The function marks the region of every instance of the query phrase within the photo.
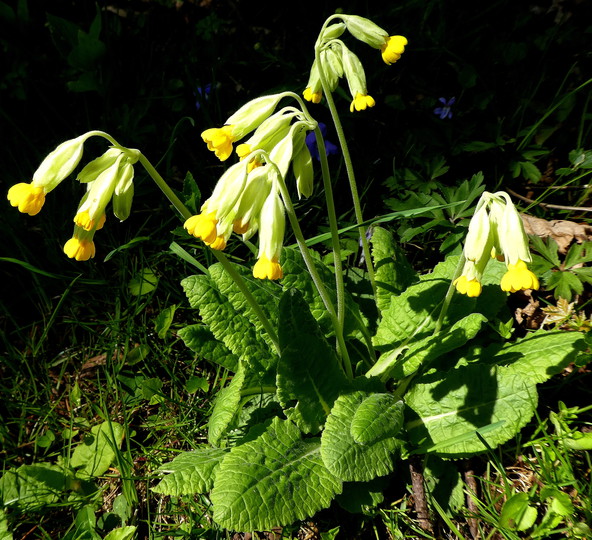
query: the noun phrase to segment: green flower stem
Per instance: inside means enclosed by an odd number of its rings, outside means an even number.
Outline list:
[[[371,285],[373,290],[374,296],[376,296],[375,274],[367,238],[365,228],[362,224],[364,221],[354,173],[353,166],[344,131],[325,75],[320,56],[320,49],[317,45],[315,48],[315,59],[317,63],[320,79],[323,90],[335,127],[343,157],[350,186],[354,208],[355,215],[359,233],[362,244],[362,248]]]
[[[333,325],[336,337],[338,352],[342,360],[344,370],[349,378],[353,380],[353,373],[351,363],[343,335],[343,330],[337,318],[337,314],[335,308],[319,275],[309,249],[306,245],[287,187],[280,172],[276,166],[278,184],[285,208],[298,245],[305,263],[317,290],[330,317]],[[275,166],[271,161],[270,165]]]
[[[241,275],[237,272],[228,259],[222,252],[212,249],[211,251],[214,256],[221,264],[233,280],[268,334],[278,354],[280,354],[279,341],[275,330],[250,291]],[[184,219],[187,219],[193,215],[174,193],[162,177],[143,154],[140,154],[139,161]],[[112,138],[106,137],[118,146]]]
[[[321,169],[331,236],[334,262],[336,288],[337,302],[337,320],[342,330],[344,328],[345,318],[345,294],[344,279],[339,236],[339,231],[335,207],[332,187],[327,157],[323,137],[318,124],[314,131],[321,164]]]
[[[314,130],[321,166],[321,170],[331,237],[334,262],[337,303],[337,320],[343,330],[345,315],[345,293],[340,241],[339,240],[339,230],[335,207],[329,167],[323,137],[318,124],[310,114],[304,101],[298,94],[292,93],[287,93],[298,102],[300,107],[306,118],[317,126]]]
[[[437,334],[441,330],[443,323],[444,319],[446,315],[452,299],[454,295],[455,291],[454,281],[460,276],[466,260],[464,253],[462,253],[452,278],[448,289],[443,301],[439,316],[434,329],[433,335]]]

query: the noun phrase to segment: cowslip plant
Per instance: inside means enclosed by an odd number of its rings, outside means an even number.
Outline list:
[[[392,35],[364,17],[341,14],[328,17],[317,39],[311,73],[302,97],[316,105],[325,99],[335,125],[349,183],[365,264],[364,277],[372,291],[373,309],[346,288],[329,167],[321,131],[302,98],[291,91],[255,98],[236,111],[222,126],[206,129],[201,138],[222,162],[238,156],[193,216],[140,151],[125,148],[104,132],[90,132],[49,154],[31,185],[20,184],[8,193],[11,204],[32,215],[40,211],[41,198],[72,172],[80,160],[83,141],[94,135],[105,137],[113,147],[83,168],[77,179],[88,187],[76,214],[73,247],[66,243],[65,254],[80,261],[94,256],[93,234],[103,225],[107,203],[112,200],[116,216],[124,220],[131,207],[133,167],[138,163],[145,167],[183,218],[186,231],[209,247],[217,262],[201,273],[184,278],[181,283],[197,321],[177,332],[191,350],[232,374],[215,399],[208,424],[207,443],[183,453],[158,471],[160,479],[153,491],[174,496],[210,495],[214,520],[223,527],[237,531],[266,530],[311,516],[336,500],[347,508],[361,493],[376,501],[375,478],[401,474],[403,463],[409,456],[430,454],[451,460],[477,454],[509,441],[532,417],[537,405],[537,385],[563,369],[584,345],[581,334],[541,330],[510,342],[485,331],[506,305],[507,292],[538,288],[538,279],[526,266],[531,260],[524,229],[513,203],[505,192],[483,193],[470,224],[463,255],[449,257],[425,275],[417,275],[405,259],[391,231],[376,224],[368,235],[347,143],[332,94],[345,77],[352,99],[348,110],[354,113],[377,105],[368,93],[363,65],[342,39],[347,34],[379,51],[388,66],[400,59],[408,39]],[[314,179],[313,162],[305,139],[315,133],[333,251],[332,265],[325,264],[304,239],[287,181],[293,175],[298,198],[310,196]],[[252,269],[230,261],[223,252],[232,233],[247,239],[258,235],[257,260]],[[283,245],[286,223],[291,226],[297,247]]]

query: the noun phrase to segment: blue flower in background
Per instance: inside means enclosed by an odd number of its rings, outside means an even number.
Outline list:
[[[440,119],[452,118],[453,114],[452,113],[451,107],[455,102],[455,97],[453,97],[448,100],[447,101],[445,97],[441,97],[437,100],[443,105],[440,107],[436,107],[433,112],[438,115]]]
[[[195,102],[196,110],[200,110],[202,103],[208,100],[212,90],[212,84],[208,83],[203,87],[197,87],[194,93],[196,100]]]
[[[315,135],[313,131],[312,131],[307,134],[305,142],[310,152],[312,157],[320,161],[320,155],[317,146]],[[336,145],[329,141],[325,138],[327,130],[326,124],[319,122],[319,127],[324,140],[325,148],[327,156],[334,155],[338,153],[338,149]]]

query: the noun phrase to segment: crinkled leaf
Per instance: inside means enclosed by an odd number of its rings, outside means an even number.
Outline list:
[[[404,406],[402,401],[398,400],[390,393],[378,393],[370,395],[364,399],[355,411],[350,428],[350,433],[355,443],[369,445],[386,438],[396,436],[400,431],[403,421],[403,414]]]
[[[259,318],[245,299],[244,295],[231,277],[224,269],[221,264],[217,263],[209,267],[210,276],[223,296],[227,298],[236,312],[245,316],[266,341],[271,350],[273,350],[273,343],[263,327]],[[250,269],[237,265],[233,265],[236,272],[240,274],[246,286],[259,305],[262,311],[273,327],[277,328],[278,305],[282,290],[278,284],[269,280],[263,280],[254,278]]]
[[[370,444],[360,444],[355,441],[352,435],[352,423],[358,409],[371,394],[363,391],[358,391],[342,395],[337,399],[325,425],[321,440],[321,455],[326,466],[330,471],[344,481],[368,481],[378,476],[384,476],[394,469],[393,454],[400,448],[401,442],[390,435],[389,426],[375,426],[374,429],[385,433],[385,438],[373,440]]]
[[[241,398],[241,391],[245,382],[245,371],[241,362],[238,369],[231,381],[226,387],[219,391],[214,402],[213,410],[208,422],[208,440],[211,445],[217,446],[221,438],[226,432],[235,415],[239,409]]]
[[[158,468],[158,472],[167,473],[161,481],[152,490],[157,493],[174,496],[190,495],[209,492],[213,488],[215,472],[228,450],[205,447],[191,452],[185,452],[174,458],[172,462]]]
[[[388,351],[431,336],[436,326],[443,301],[458,263],[458,257],[454,256],[437,265],[432,273],[421,276],[419,283],[410,286],[401,294],[392,298],[388,309],[384,312],[373,341],[376,347],[384,351]],[[456,292],[444,321],[443,328],[448,327],[472,313],[480,313],[488,319],[492,319],[506,301],[506,293],[500,290],[499,283],[505,267],[493,259],[488,265],[483,277],[483,293],[477,298],[469,298]]]
[[[432,335],[416,340],[383,354],[375,365],[367,374],[372,375],[386,376],[399,380],[412,374],[425,362],[430,362],[443,355],[462,346],[475,336],[479,331],[486,318],[479,313],[472,313],[454,324],[450,327]]]
[[[324,466],[320,456],[320,443],[318,438],[302,439],[300,430],[291,422],[275,418],[265,433],[253,441],[232,448],[223,460],[216,475],[215,485],[211,495],[214,511],[214,520],[225,528],[239,531],[268,530],[273,527],[287,525],[310,516],[329,505],[331,501],[342,489],[341,482]]]
[[[401,293],[408,286],[417,279],[416,273],[410,265],[401,249],[396,242],[392,233],[381,227],[374,226],[371,240],[372,256],[374,261],[376,292],[376,304],[381,312],[387,309],[393,296]]]
[[[216,339],[212,333],[206,326],[196,324],[187,326],[179,330],[178,334],[181,338],[187,347],[202,357],[235,373],[238,368],[238,359],[224,344]]]
[[[301,295],[297,290],[292,289],[285,292],[280,303],[279,339],[281,352],[277,375],[278,396],[284,408],[293,407],[286,413],[305,433],[315,433],[319,431],[341,390],[347,386],[347,381],[334,350],[324,337],[317,322],[315,321]]]
[[[0,500],[4,506],[10,507],[15,506],[23,510],[30,511],[40,510],[50,504],[57,502],[65,491],[68,485],[69,476],[58,466],[44,463],[39,463],[31,465],[24,465],[14,469],[5,470],[0,480]]]
[[[301,292],[314,317],[319,323],[324,334],[328,335],[332,333],[332,324],[324,304],[316,289],[313,281],[299,251],[291,248],[283,248],[282,253],[282,265],[284,272],[282,284],[285,290],[295,288]],[[344,299],[345,305],[345,315],[344,336],[356,335],[366,324],[358,306],[350,294],[346,291]],[[316,258],[314,262],[321,280],[325,286],[328,295],[334,306],[336,306],[335,278],[331,270]]]
[[[116,450],[120,448],[124,437],[124,430],[122,426],[115,422],[107,421],[91,428],[91,433],[85,436],[83,442],[78,445],[74,450],[70,460],[70,464],[73,468],[78,469],[77,474],[81,477],[92,477],[99,476],[105,473],[115,458]]]
[[[580,334],[561,332],[541,332],[500,348],[491,347],[480,352],[478,361],[446,372],[434,371],[420,378],[406,394],[406,403],[410,410],[409,419],[406,426],[410,442],[419,446],[421,451],[431,451],[447,457],[460,457],[484,451],[488,449],[476,434],[477,429],[491,449],[513,437],[533,416],[538,400],[536,384],[546,380],[566,366],[576,355],[583,340]]]
[[[191,306],[199,310],[200,316],[215,337],[225,345],[233,354],[247,362],[250,370],[262,378],[274,367],[277,361],[277,354],[271,350],[262,336],[244,314],[236,310],[229,300],[220,292],[215,283],[210,277],[203,275],[194,275],[183,280],[182,284]]]

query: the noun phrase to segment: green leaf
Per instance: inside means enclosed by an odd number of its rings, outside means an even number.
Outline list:
[[[355,443],[366,445],[370,445],[382,439],[396,436],[402,427],[404,406],[402,401],[397,401],[392,394],[386,393],[377,393],[367,396],[355,411],[350,428],[350,433]]]
[[[236,312],[246,317],[260,335],[264,338],[271,350],[274,345],[261,323],[259,318],[245,299],[244,295],[235,282],[225,270],[221,264],[217,263],[209,267],[211,278],[222,295],[226,297]],[[278,305],[282,290],[274,281],[264,280],[254,278],[250,269],[239,265],[233,265],[234,269],[241,275],[245,284],[269,321],[272,327],[277,328]]]
[[[245,382],[245,371],[241,362],[237,371],[229,385],[219,391],[214,402],[213,410],[208,422],[208,440],[211,445],[217,446],[221,438],[226,432],[235,415],[239,409],[241,398],[241,391]]]
[[[174,304],[170,306],[163,309],[157,316],[155,320],[155,330],[157,334],[160,339],[165,339],[172,323],[177,306]]]
[[[450,327],[439,332],[411,342],[382,355],[372,369],[367,372],[367,376],[379,375],[383,378],[390,377],[399,380],[410,375],[418,370],[422,364],[426,364],[451,351],[462,346],[477,335],[482,325],[487,319],[479,313],[472,313],[454,324]]]
[[[279,339],[281,352],[277,375],[278,397],[284,409],[291,407],[287,412],[288,417],[305,433],[315,433],[320,430],[335,400],[348,383],[333,348],[324,337],[318,324],[312,316],[300,293],[293,289],[285,292],[280,303]]]
[[[538,400],[536,384],[543,382],[563,369],[577,354],[584,341],[580,334],[561,332],[546,332],[542,331],[502,347],[497,346],[475,351],[477,360],[446,372],[434,371],[419,378],[406,395],[406,403],[409,408],[407,431],[411,443],[420,446],[419,452],[431,451],[446,457],[461,457],[484,451],[489,447],[493,448],[507,441],[529,422],[534,413]],[[485,441],[485,446],[476,433],[477,429]]]
[[[104,538],[104,540],[131,540],[135,535],[137,527],[135,526],[126,526],[111,530]]]
[[[191,452],[185,452],[174,458],[172,462],[160,467],[157,472],[167,473],[165,477],[151,490],[157,493],[173,496],[191,495],[209,492],[214,486],[214,475],[228,450],[205,447]]]
[[[384,498],[384,492],[388,487],[388,477],[378,477],[371,481],[367,482],[347,482],[343,484],[343,491],[336,499],[339,505],[351,513],[363,513],[366,507],[374,507],[383,502]]]
[[[329,336],[333,331],[330,317],[320,296],[317,291],[313,281],[299,251],[291,248],[283,248],[282,253],[282,267],[284,271],[284,276],[282,283],[284,290],[294,288],[300,291],[313,316],[318,322],[324,334]],[[344,299],[345,309],[344,336],[358,335],[362,326],[365,330],[367,324],[361,314],[358,306],[350,294],[346,291]],[[326,288],[328,295],[334,306],[336,306],[335,279],[331,270],[316,258],[314,263],[320,277]]]
[[[530,501],[528,493],[516,493],[505,502],[500,515],[500,526],[518,531],[524,531],[532,527],[536,521],[537,515],[537,511],[535,507],[530,505]]]
[[[0,510],[0,540],[13,540],[13,534],[9,530],[8,520],[6,512],[4,510]]]
[[[128,286],[130,293],[134,296],[141,296],[147,294],[155,289],[158,283],[158,278],[152,270],[146,268],[141,271],[129,281]]]
[[[267,373],[273,370],[277,362],[277,355],[270,348],[262,336],[243,312],[237,311],[230,301],[223,295],[210,277],[203,275],[194,275],[183,280],[182,285],[192,307],[198,309],[201,317],[217,340],[222,342],[232,353],[246,362],[250,371],[263,379]]]
[[[235,373],[238,368],[238,358],[221,342],[217,340],[209,329],[205,326],[196,324],[187,326],[179,330],[178,334],[181,338],[187,347],[196,353],[201,357],[209,361],[219,365]]]
[[[399,294],[416,279],[416,274],[400,248],[397,244],[392,233],[381,227],[375,226],[371,238],[372,255],[374,263],[376,287],[376,302],[380,311],[387,310],[393,295]]]
[[[296,425],[291,422],[275,418],[266,432],[254,440],[234,448],[225,456],[216,475],[215,485],[211,495],[214,511],[214,521],[229,529],[241,531],[266,530],[304,519],[327,507],[342,488],[341,482],[324,466],[320,456],[320,443],[318,438],[303,439]]]
[[[556,299],[563,298],[568,302],[572,300],[573,293],[580,294],[582,293],[584,288],[583,284],[577,276],[569,271],[560,271],[556,272],[552,272],[545,282],[546,287],[550,290],[554,290],[554,296]]]
[[[25,511],[33,511],[40,510],[49,505],[57,502],[64,493],[68,484],[69,476],[59,466],[43,463],[24,465],[17,468],[6,470],[0,480],[0,500],[4,506],[11,507],[15,506]]]
[[[371,408],[376,403],[370,402],[358,416],[358,424],[352,428],[353,421],[360,406],[372,395],[367,392],[361,391],[357,391],[342,395],[337,399],[328,418],[321,439],[321,455],[326,466],[331,472],[344,481],[368,481],[378,476],[383,476],[391,472],[394,467],[393,459],[395,452],[401,447],[401,442],[391,435],[394,431],[398,431],[397,426],[383,425],[379,422],[373,426],[368,424],[367,407]],[[358,444],[352,435],[352,431],[357,435],[372,441],[368,444]],[[398,413],[396,409],[398,405],[393,404],[391,415],[396,417]],[[361,419],[365,420],[366,427],[361,425]],[[388,414],[381,419],[388,422]],[[378,434],[384,438],[375,438]]]
[[[124,435],[124,429],[119,423],[107,421],[91,428],[91,433],[86,435],[83,442],[76,447],[73,452],[70,461],[70,465],[74,468],[78,469],[77,474],[80,477],[93,477],[102,475],[109,467],[115,458],[116,450],[120,448]]]

